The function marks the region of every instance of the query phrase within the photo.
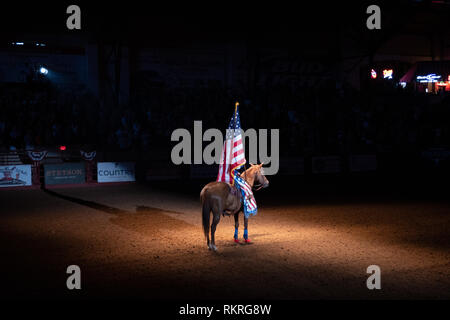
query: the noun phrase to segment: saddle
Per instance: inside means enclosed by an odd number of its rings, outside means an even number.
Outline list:
[[[242,196],[241,191],[234,185],[230,185],[229,183],[230,190],[230,194],[236,197],[242,202]]]
[[[240,198],[240,193],[238,189],[237,190],[236,186],[229,184],[230,189],[230,193],[234,196],[239,196]]]
[[[228,185],[230,189],[230,194],[233,196],[238,198],[242,205],[242,203],[241,194],[239,190],[238,190],[236,186],[229,184]],[[232,212],[228,210],[224,210],[223,215],[228,214],[226,215],[231,215],[235,212]]]

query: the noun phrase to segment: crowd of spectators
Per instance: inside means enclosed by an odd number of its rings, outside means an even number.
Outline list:
[[[23,84],[14,86],[3,86],[0,98],[0,145],[3,150],[54,147],[60,145],[91,145],[98,149],[138,150],[147,151],[157,148],[171,148],[170,137],[173,130],[177,128],[193,130],[193,120],[203,120],[203,130],[210,128],[226,129],[236,100],[240,100],[241,121],[243,129],[254,128],[280,128],[280,154],[331,154],[351,152],[406,151],[420,150],[443,145],[450,140],[450,129],[446,125],[450,110],[450,98],[428,94],[420,94],[413,91],[395,90],[379,93],[375,91],[355,90],[347,87],[337,90],[331,87],[311,87],[293,88],[281,85],[270,88],[254,88],[247,93],[235,92],[218,87],[200,88],[173,88],[165,86],[157,86],[133,92],[127,105],[101,102],[91,94],[82,90],[62,90],[46,85]]]

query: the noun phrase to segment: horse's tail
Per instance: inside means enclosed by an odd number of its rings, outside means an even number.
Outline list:
[[[200,195],[200,197],[202,204],[202,220],[203,230],[206,238],[209,239],[208,237],[209,233],[210,225],[210,216],[211,208],[205,194],[205,189],[203,189]]]

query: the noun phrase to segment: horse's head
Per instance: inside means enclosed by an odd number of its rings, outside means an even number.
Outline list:
[[[246,171],[250,171],[250,172],[249,176],[253,176],[253,182],[252,186],[257,188],[257,190],[268,187],[269,186],[269,182],[267,178],[265,177],[263,169],[263,163],[262,163],[258,165],[251,164],[251,167]]]

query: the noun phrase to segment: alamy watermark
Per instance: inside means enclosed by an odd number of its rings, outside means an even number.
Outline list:
[[[81,270],[79,266],[77,265],[71,265],[67,267],[66,272],[66,273],[71,275],[66,279],[66,285],[69,290],[71,290],[75,289],[80,290],[81,288]]]
[[[369,267],[368,265],[366,272],[370,275],[366,281],[366,285],[369,290],[371,290],[375,289],[380,290],[381,288],[381,270],[379,266],[377,265],[370,265]]]
[[[219,129],[212,128],[208,129],[203,133],[202,126],[202,121],[194,121],[194,135],[193,140],[190,132],[187,129],[179,128],[173,131],[170,140],[180,142],[172,148],[171,157],[173,163],[177,165],[184,164],[220,164],[222,148],[224,139],[222,133]],[[255,129],[251,128],[244,131],[241,129],[242,138],[244,150],[248,139],[248,157],[245,158],[251,163],[264,163],[264,169],[265,175],[275,175],[279,169],[279,129],[270,129],[270,155],[268,154],[269,148],[269,129]],[[203,141],[210,142],[203,150]],[[193,150],[192,147],[192,140],[193,142]],[[193,151],[193,159],[192,156],[192,149]]]
[[[366,13],[371,15],[367,18],[366,23],[366,25],[369,30],[377,30],[381,29],[381,10],[379,6],[375,5],[371,5],[367,7]]]
[[[70,30],[75,30],[73,29],[80,30],[81,28],[81,10],[79,6],[77,5],[71,5],[67,7],[66,12],[66,13],[71,15],[66,19],[66,27]]]

